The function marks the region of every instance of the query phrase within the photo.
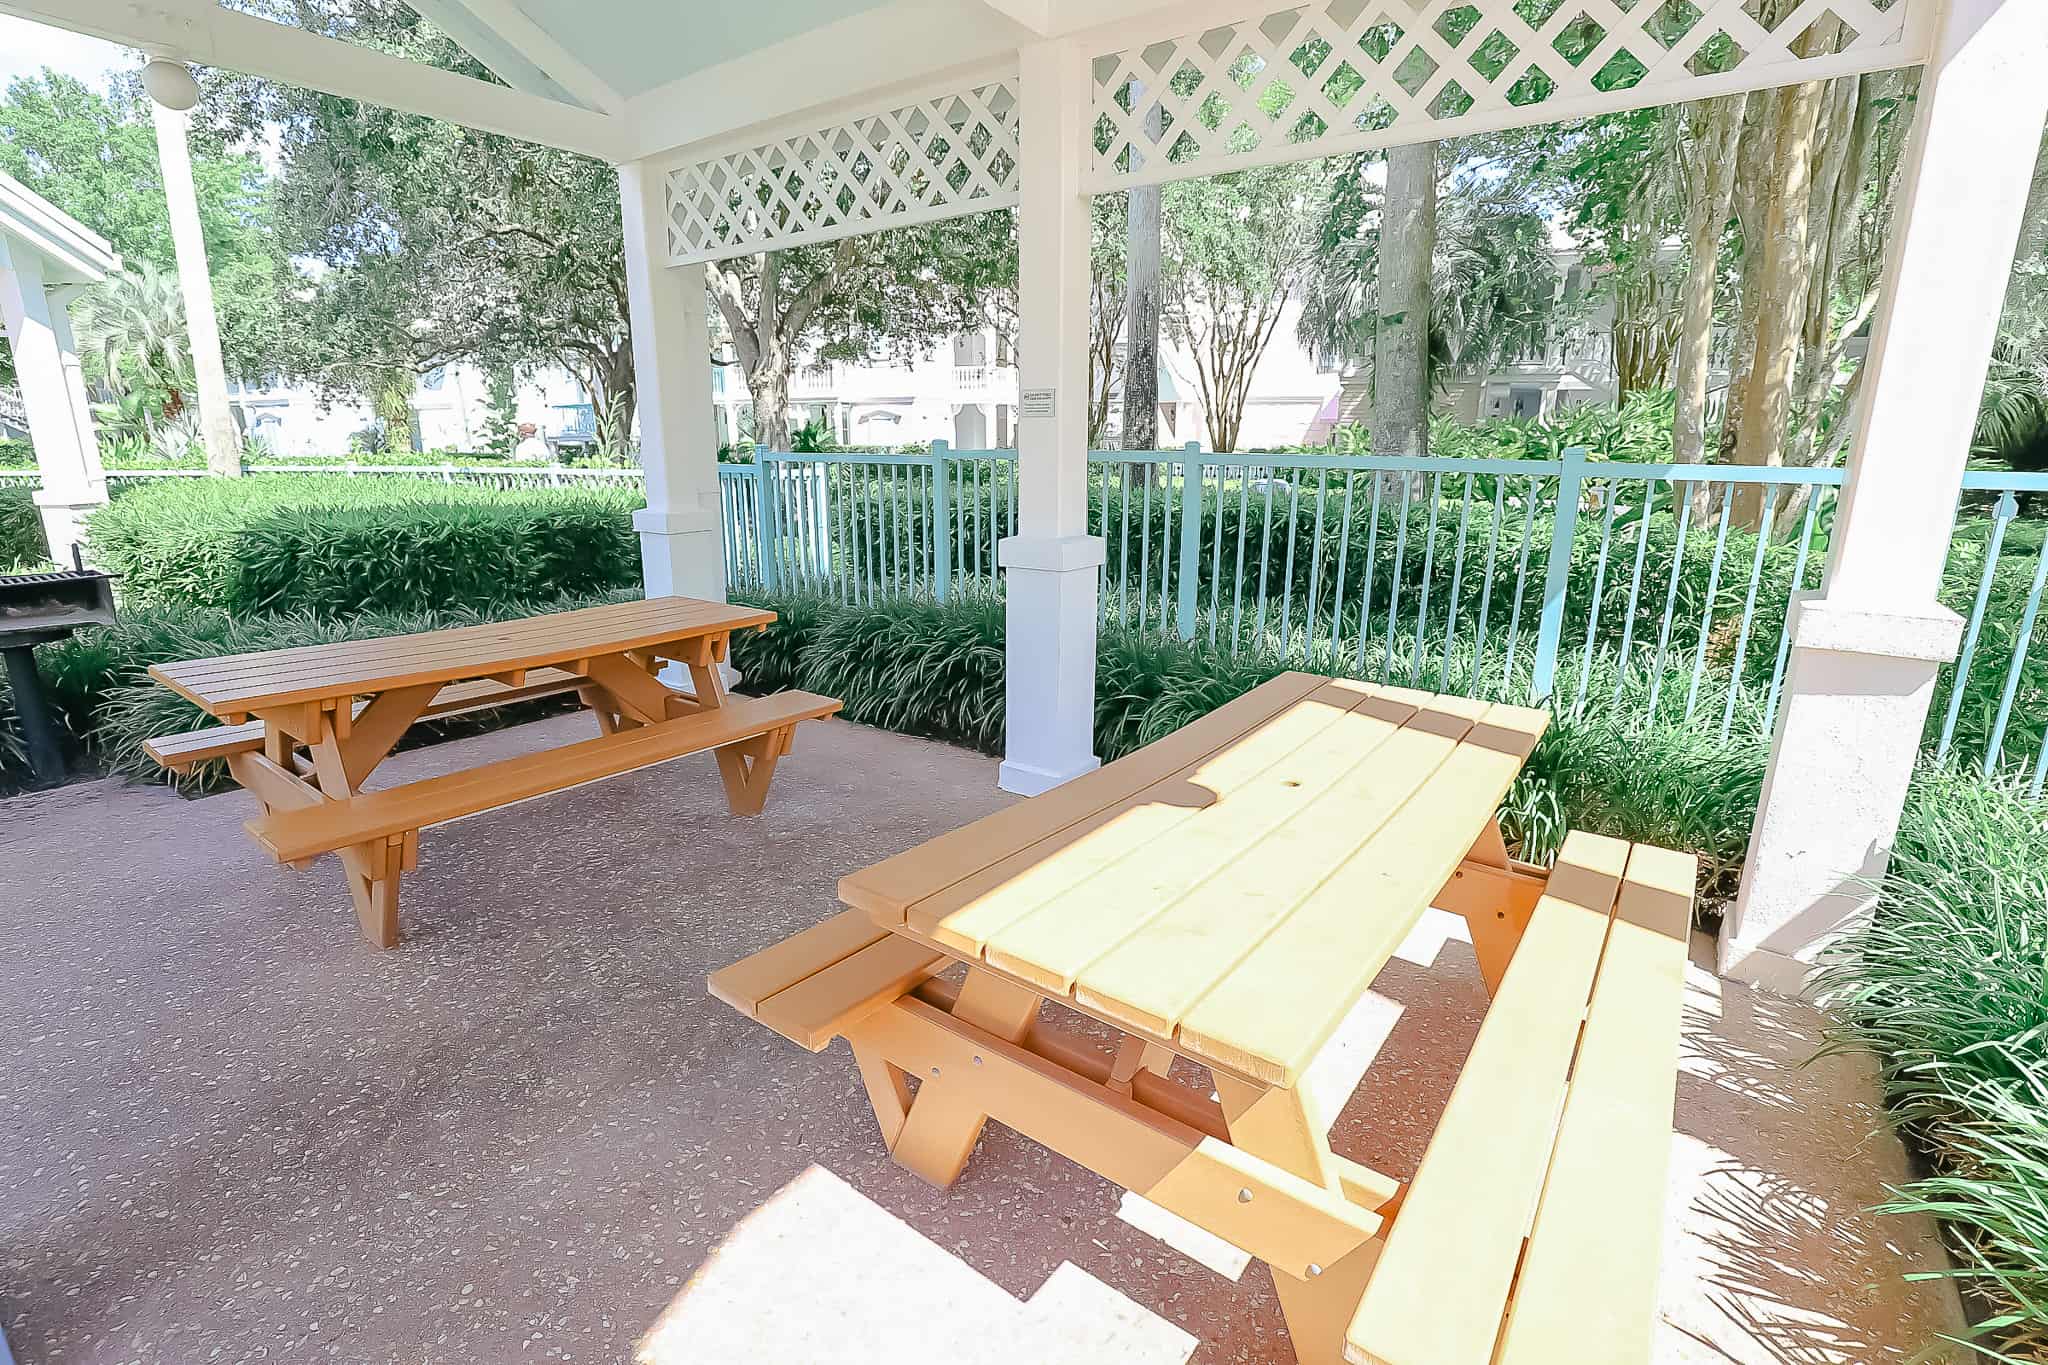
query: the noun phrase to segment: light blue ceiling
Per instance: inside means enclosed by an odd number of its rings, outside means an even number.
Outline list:
[[[883,4],[886,0],[518,0],[519,6],[597,76],[626,98]]]

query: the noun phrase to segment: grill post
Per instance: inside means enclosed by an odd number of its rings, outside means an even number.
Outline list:
[[[64,778],[64,764],[54,719],[47,705],[32,645],[19,643],[0,650],[4,654],[12,696],[37,784],[46,786],[58,784]]]

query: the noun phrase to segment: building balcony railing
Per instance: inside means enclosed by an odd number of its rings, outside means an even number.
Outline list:
[[[954,365],[954,391],[958,397],[1014,400],[1017,383],[1015,367],[988,365]]]
[[[792,375],[791,394],[793,398],[830,398],[836,396],[837,383],[836,368],[827,363],[800,368]]]

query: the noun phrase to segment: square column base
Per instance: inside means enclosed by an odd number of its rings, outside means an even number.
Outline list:
[[[1102,538],[1087,536],[1040,538],[1018,536],[1000,542],[999,561],[1006,571],[1006,755],[998,777],[1001,789],[1024,795],[1038,795],[1101,765],[1093,750],[1097,628],[1098,574],[1106,550]]]
[[[1938,603],[1903,609],[1833,602],[1809,592],[1794,597],[1792,640],[1777,731],[1737,902],[1724,922],[1717,956],[1720,975],[1787,995],[1807,995],[1814,966],[1828,947],[1867,920],[1875,904],[1916,764],[1938,670],[1955,652],[1963,621]]]
[[[726,589],[722,534],[717,515],[696,507],[660,511],[647,507],[633,513],[633,523],[641,544],[645,590],[649,597],[678,595],[714,601],[725,601]]]

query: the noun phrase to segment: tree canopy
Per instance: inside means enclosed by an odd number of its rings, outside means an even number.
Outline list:
[[[0,169],[109,241],[132,269],[147,263],[165,272],[176,270],[153,123],[140,90],[120,82],[111,95],[101,94],[72,77],[49,71],[14,80],[0,99]],[[192,149],[193,174],[201,224],[220,314],[224,358],[232,374],[250,378],[268,371],[283,334],[282,315],[290,271],[273,232],[273,195],[259,158],[216,134],[195,132]]]

